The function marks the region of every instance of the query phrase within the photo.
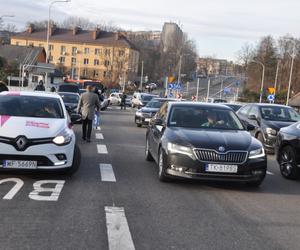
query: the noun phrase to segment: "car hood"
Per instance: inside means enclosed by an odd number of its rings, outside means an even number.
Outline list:
[[[232,130],[228,131],[209,130],[207,129],[203,130],[197,129],[172,128],[171,128],[170,128],[168,132],[170,137],[170,140],[174,143],[178,143],[179,145],[188,146],[195,148],[213,149],[218,151],[221,146],[225,148],[225,151],[231,150],[235,150],[248,151],[254,139],[249,132],[245,131]]]
[[[263,124],[264,124],[265,127],[269,127],[278,131],[282,128],[285,127],[289,126],[297,122],[288,122],[276,121],[272,121],[264,120]]]
[[[156,112],[160,109],[156,108],[152,108],[144,107],[140,110],[145,113],[151,113]]]
[[[29,139],[40,138],[51,138],[57,136],[67,125],[65,119],[48,119],[42,118],[22,117],[4,116],[0,116],[0,136],[3,137],[15,138],[21,135],[25,136]]]

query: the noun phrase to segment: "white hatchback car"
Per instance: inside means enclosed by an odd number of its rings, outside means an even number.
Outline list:
[[[111,106],[112,105],[120,105],[121,103],[121,99],[122,93],[111,93],[108,99]]]
[[[79,148],[76,144],[75,134],[72,128],[71,122],[62,99],[59,95],[41,92],[1,92],[0,97],[0,169],[38,169],[57,170],[61,169],[64,172],[72,174],[77,170],[80,164],[81,157]]]

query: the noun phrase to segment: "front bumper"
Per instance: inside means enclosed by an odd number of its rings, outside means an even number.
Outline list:
[[[276,138],[278,137],[270,135],[269,135],[265,133],[264,134],[264,141],[263,145],[267,152],[275,153],[273,152],[275,152]]]
[[[240,182],[245,183],[262,180],[265,177],[267,169],[267,161],[266,157],[254,159],[248,159],[245,163],[241,164],[232,164],[227,162],[225,163],[220,162],[214,164],[234,165],[238,165],[238,169],[237,173],[224,173],[206,172],[206,165],[211,162],[207,162],[209,163],[202,162],[197,159],[193,159],[188,156],[183,155],[179,154],[167,154],[166,157],[167,166],[166,173],[167,175],[174,178],[183,178],[204,180],[223,181]]]
[[[151,119],[150,115],[149,117],[139,116],[135,116],[135,122],[136,124],[145,125],[149,125]]]
[[[8,144],[0,143],[1,152],[0,153],[0,171],[7,170],[13,170],[13,168],[4,168],[3,165],[5,160],[24,161],[36,161],[38,166],[34,169],[45,169],[49,170],[64,169],[72,167],[73,162],[75,143],[75,135],[70,144],[63,146],[58,146],[54,144],[44,144],[32,146],[28,148],[24,151],[17,151],[13,146]],[[57,155],[64,155],[66,159],[59,159]],[[25,170],[22,168],[16,168],[19,170]]]

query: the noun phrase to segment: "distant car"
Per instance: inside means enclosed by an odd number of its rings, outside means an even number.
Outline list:
[[[101,102],[101,110],[103,111],[107,109],[110,104],[109,100],[106,98]]]
[[[58,87],[57,93],[58,92],[63,92],[78,93],[78,94],[80,93],[80,89],[78,84],[75,84],[68,83],[64,84],[60,84]]]
[[[210,103],[227,103],[227,101],[223,99],[215,98],[208,98],[207,102]]]
[[[153,90],[157,89],[157,84],[155,83],[151,83],[147,84],[145,88],[148,89]]]
[[[281,128],[286,127],[300,120],[300,116],[293,108],[282,105],[272,104],[248,104],[238,110],[237,114],[246,126],[249,124],[253,125],[256,129],[251,132],[253,136],[261,141],[265,148],[268,153],[274,153],[276,139],[278,132]]]
[[[62,98],[64,103],[73,123],[81,123],[82,121],[82,119],[81,114],[77,113],[78,104],[79,104],[80,95],[76,93],[62,92],[58,92],[58,93]]]
[[[86,89],[79,89],[79,95],[81,95],[86,92]]]
[[[147,105],[147,103],[151,101],[154,98],[158,97],[158,95],[156,95],[145,93],[141,93],[138,92],[134,93],[132,100],[132,106],[133,108],[137,107],[140,108]]]
[[[125,105],[130,107],[132,103],[132,100],[133,96],[131,95],[127,95],[125,102]]]
[[[12,93],[8,92],[0,93],[0,119],[2,120],[0,128],[0,167],[1,171],[10,170],[48,170],[57,171],[62,170],[65,172],[72,174],[79,168],[80,162],[80,150],[76,144],[76,138],[68,114],[61,97],[57,94],[36,92],[25,92]]]
[[[251,124],[245,128],[231,108],[221,105],[185,102],[167,102],[161,108],[149,124],[146,135],[146,141],[145,154],[148,161],[154,160],[158,166],[158,177],[160,181],[166,181],[176,178],[183,178],[216,181],[232,181],[244,183],[254,186],[259,186],[263,181],[266,175],[267,167],[267,160],[263,146],[257,139],[253,138],[248,131],[254,128]]]
[[[151,119],[152,118],[153,118],[158,111],[165,102],[174,101],[178,101],[177,99],[165,98],[154,98],[144,107],[136,111],[135,116],[135,122],[138,127],[140,127],[144,125],[148,125]]]
[[[236,112],[242,107],[244,106],[240,104],[226,103],[224,103],[224,105],[230,107],[231,108]]]
[[[111,93],[108,99],[111,106],[112,105],[120,105],[121,103],[121,99],[122,93],[117,93],[118,92],[114,93]]]

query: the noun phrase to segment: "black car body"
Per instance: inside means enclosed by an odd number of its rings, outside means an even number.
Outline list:
[[[136,111],[135,116],[135,122],[138,127],[140,127],[144,125],[148,125],[150,121],[155,115],[158,112],[161,107],[165,102],[174,101],[178,101],[177,99],[165,98],[154,98],[144,107]]]
[[[63,100],[67,110],[73,123],[80,123],[82,120],[81,113],[80,115],[77,111],[77,109],[79,102],[80,97],[79,94],[76,93],[62,92],[57,93],[62,97]]]
[[[232,108],[232,110],[234,110],[236,112],[242,107],[244,106],[240,104],[229,103],[225,103],[222,105],[224,105],[228,107]]]
[[[184,102],[170,102],[164,104],[153,119],[151,120],[147,130],[146,139],[146,160],[155,160],[159,167],[159,179],[163,181],[173,178],[184,178],[209,180],[246,182],[255,186],[259,186],[266,176],[267,161],[262,144],[249,133],[244,127],[234,112],[228,107],[222,105]],[[217,127],[211,128],[207,126],[208,116],[214,112],[219,118],[224,117],[224,123],[215,123]],[[250,124],[247,129],[250,130],[254,128]],[[234,126],[228,124],[234,122]],[[226,129],[224,126],[230,126]]]
[[[280,129],[277,137],[276,148],[276,157],[279,164],[282,176],[288,179],[298,179],[300,176],[300,121],[290,126]]]
[[[256,129],[252,131],[252,135],[261,141],[265,148],[268,153],[274,153],[275,147],[276,139],[278,132],[281,128],[286,127],[300,120],[300,115],[290,107],[274,104],[248,104],[238,110],[237,114],[246,126],[249,124],[253,125]]]
[[[58,87],[58,92],[62,92],[75,93],[79,94],[80,92],[80,88],[78,84],[74,84],[66,83],[64,84],[60,84]]]

